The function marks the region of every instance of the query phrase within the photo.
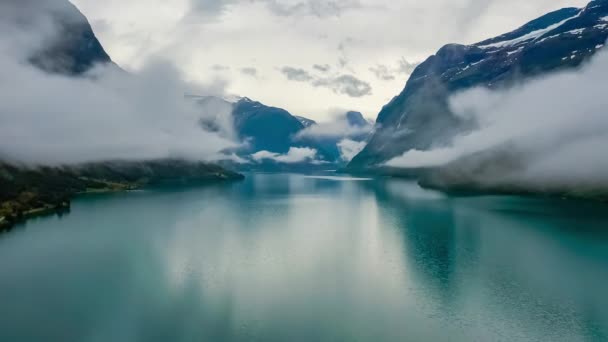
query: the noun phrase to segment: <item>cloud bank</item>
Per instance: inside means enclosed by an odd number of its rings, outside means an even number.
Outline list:
[[[334,114],[334,118],[330,121],[317,123],[308,127],[297,134],[296,139],[310,138],[315,139],[338,139],[349,138],[360,141],[365,139],[372,131],[374,127],[371,123],[365,122],[363,118],[359,116],[363,122],[351,122],[348,118],[348,114],[341,113],[337,115]],[[354,112],[349,112],[352,113],[361,114]]]
[[[59,39],[52,15],[59,13],[66,16],[74,15],[73,8],[66,7],[64,1],[47,1],[35,20],[25,25],[11,20],[3,20],[0,27],[0,159],[33,164],[66,164],[123,159],[140,160],[171,158],[186,158],[196,160],[215,160],[221,155],[221,151],[236,144],[227,137],[202,129],[198,122],[207,115],[217,115],[217,111],[209,112],[184,98],[184,94],[194,92],[198,94],[222,92],[222,84],[200,85],[186,82],[174,66],[164,61],[151,61],[136,74],[129,74],[112,65],[98,66],[82,77],[77,77],[46,73],[31,65],[27,59],[34,55],[47,43]],[[2,4],[3,13],[23,13],[23,2],[9,1]]]
[[[252,159],[257,162],[269,161],[268,160],[286,164],[311,163],[313,164],[320,163],[316,158],[318,153],[317,150],[309,148],[301,148],[291,147],[287,154],[282,154],[266,151],[261,151],[251,155]]]
[[[342,160],[346,162],[349,162],[358,154],[364,149],[367,143],[366,141],[356,141],[349,139],[342,139],[337,145],[339,149]]]
[[[407,168],[430,167],[445,167],[445,172],[449,173],[451,169],[458,169],[460,177],[482,182],[487,185],[514,184],[529,188],[574,190],[579,189],[595,190],[599,188],[608,189],[608,161],[605,157],[605,149],[608,144],[608,98],[605,93],[608,70],[608,52],[599,52],[591,62],[578,71],[563,72],[528,82],[521,86],[503,91],[494,91],[478,88],[454,96],[451,100],[452,111],[460,117],[475,120],[480,128],[470,133],[457,137],[452,146],[426,151],[410,151],[390,161],[389,166]],[[484,171],[491,168],[492,172]]]
[[[343,162],[350,162],[365,146],[374,128],[373,124],[364,119],[360,112],[342,112],[339,114],[334,114],[334,118],[330,121],[317,123],[306,127],[303,131],[299,132],[294,138],[295,141],[320,143],[318,144],[335,146]]]

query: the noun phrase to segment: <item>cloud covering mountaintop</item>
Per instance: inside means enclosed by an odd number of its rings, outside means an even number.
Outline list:
[[[202,130],[197,122],[206,115],[217,115],[217,110],[209,113],[184,99],[184,94],[193,91],[200,93],[222,93],[222,86],[217,84],[201,85],[185,81],[180,72],[170,63],[158,60],[149,63],[136,73],[126,73],[110,63],[96,63],[81,77],[74,77],[68,72],[50,73],[42,66],[55,65],[71,52],[70,36],[88,35],[89,28],[84,17],[68,1],[56,0],[44,2],[12,0],[1,4],[3,16],[17,19],[35,12],[35,20],[2,20],[0,34],[0,107],[0,155],[4,159],[29,163],[58,164],[123,159],[137,160],[182,157],[197,160],[215,160],[223,149],[233,146],[234,142],[215,133]],[[83,30],[65,35],[65,22],[78,23],[68,28]]]

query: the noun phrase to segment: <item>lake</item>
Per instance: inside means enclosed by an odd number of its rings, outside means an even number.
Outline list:
[[[33,219],[9,233],[0,235],[0,341],[462,341],[608,341],[608,205],[555,199],[488,196],[455,198],[419,188],[415,183],[399,180],[277,174],[250,174],[245,181],[195,188],[164,188],[124,193],[86,196],[74,200],[70,214]]]

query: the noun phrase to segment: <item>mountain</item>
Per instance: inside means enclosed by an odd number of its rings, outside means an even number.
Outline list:
[[[325,164],[340,163],[340,155],[336,143],[332,142],[319,141],[314,139],[300,138],[299,135],[307,129],[318,125],[315,121],[302,117],[295,116],[284,109],[268,106],[248,98],[243,98],[234,104],[233,116],[235,129],[241,141],[246,142],[247,147],[238,152],[241,156],[245,156],[264,151],[281,154],[286,154],[293,148],[306,148],[315,150],[317,159],[314,163],[298,163],[291,165],[299,170],[309,168],[323,168]],[[263,169],[275,169],[276,163],[266,161],[262,163]],[[283,164],[283,169],[288,166]]]
[[[32,57],[32,61],[45,70],[53,72],[58,72],[76,74],[80,74],[87,71],[96,64],[106,64],[113,63],[109,55],[108,55],[95,35],[87,19],[75,6],[70,4],[69,14],[64,17],[60,16],[56,17],[60,27],[59,37],[37,55]]]
[[[298,170],[323,167],[323,165],[340,162],[340,154],[335,141],[328,143],[315,139],[301,138],[300,134],[310,128],[318,125],[315,121],[299,116],[294,116],[285,109],[269,106],[245,97],[239,98],[234,101],[214,96],[188,96],[196,101],[207,112],[216,110],[220,111],[227,107],[231,108],[231,120],[226,120],[219,115],[210,115],[200,123],[205,129],[220,132],[229,121],[237,138],[243,145],[233,151],[227,151],[254,163],[235,165],[230,166],[248,169],[277,170],[277,163],[271,160],[261,161],[252,161],[252,156],[259,152],[284,155],[294,148],[302,148],[316,150],[316,160],[288,165],[281,165],[281,170]]]
[[[329,122],[319,123],[303,117],[295,116],[283,109],[267,106],[259,102],[243,98],[235,103],[233,113],[235,129],[241,140],[247,143],[247,147],[238,152],[240,156],[246,156],[257,152],[264,151],[281,154],[287,153],[293,148],[303,148],[314,149],[317,153],[316,160],[306,165],[310,168],[325,168],[329,164],[342,167],[345,163],[344,157],[340,143],[346,139],[359,143],[367,140],[373,128],[373,124],[366,120],[360,112],[349,111]],[[297,165],[298,170],[306,169],[304,164]],[[265,163],[265,167],[270,165]]]
[[[107,64],[113,62],[96,37],[86,17],[73,4],[66,0],[3,0],[0,6],[0,20],[9,25],[16,25],[25,31],[30,33],[34,36],[42,36],[40,45],[29,57],[29,61],[40,68],[48,72],[76,75],[85,72],[98,63]]]
[[[448,44],[417,67],[410,77],[403,91],[382,109],[377,118],[377,129],[365,149],[354,158],[348,166],[349,170],[361,170],[381,165],[387,161],[412,149],[423,150],[448,145],[456,135],[471,129],[476,124],[457,117],[451,113],[448,103],[450,96],[460,91],[480,86],[496,89],[513,86],[529,78],[557,71],[577,68],[589,60],[605,43],[608,37],[608,0],[594,0],[584,8],[565,8],[545,15],[511,32],[471,45]]]
[[[346,120],[350,126],[355,127],[362,127],[370,125],[370,123],[363,117],[362,113],[354,111],[348,111],[345,115]]]
[[[308,128],[317,124],[316,121],[303,117],[299,116],[295,116],[302,124],[305,128]]]
[[[285,110],[280,108],[267,106],[259,102],[251,100],[247,98],[243,98],[234,104],[233,114],[235,129],[241,141],[246,141],[249,146],[248,150],[252,153],[262,151],[266,151],[283,154],[288,152],[290,147],[294,146],[293,137],[305,128],[304,124],[297,118]]]

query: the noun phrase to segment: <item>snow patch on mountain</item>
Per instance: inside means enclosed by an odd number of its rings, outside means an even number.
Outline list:
[[[296,119],[306,128],[308,128],[314,125],[316,125],[316,122],[313,120],[300,116],[295,116]]]
[[[546,28],[534,31],[517,38],[511,40],[503,41],[477,47],[484,49],[501,48],[511,46],[515,46],[521,43],[537,39],[541,37],[547,33],[552,31],[557,28],[558,28],[567,22],[579,16],[581,12],[578,13],[578,14],[572,17],[563,20],[555,24],[551,25]]]
[[[522,46],[515,50],[507,52],[507,56],[508,54],[509,56],[520,52],[523,51],[524,47]]]

